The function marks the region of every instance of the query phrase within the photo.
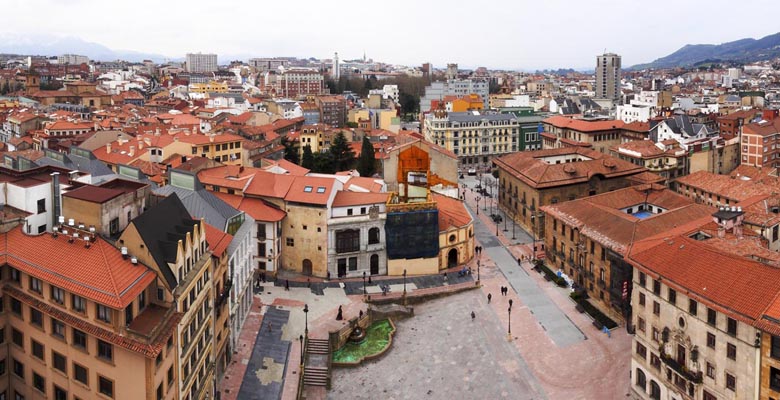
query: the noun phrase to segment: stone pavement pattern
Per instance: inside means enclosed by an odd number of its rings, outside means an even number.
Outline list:
[[[266,311],[252,351],[238,395],[238,399],[247,400],[277,399],[281,397],[284,372],[290,347],[290,341],[282,339],[282,330],[288,321],[290,312],[271,306]]]
[[[415,305],[415,317],[397,323],[397,330],[391,350],[380,360],[354,368],[335,369],[333,375],[333,388],[327,393],[330,399],[516,399],[546,399],[543,389],[530,372],[522,357],[514,346],[506,340],[506,335],[496,316],[482,299],[481,291],[471,291]],[[472,321],[470,315],[472,310],[477,314],[476,320]]]

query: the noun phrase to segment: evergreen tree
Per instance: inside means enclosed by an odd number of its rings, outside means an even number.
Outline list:
[[[291,162],[295,164],[300,164],[300,156],[297,150],[290,141],[286,140],[281,140],[284,147],[284,159]]]
[[[303,149],[302,155],[301,166],[305,168],[310,170],[314,170],[315,164],[315,159],[311,149],[311,146],[307,144]]]
[[[361,153],[357,165],[357,169],[361,177],[369,177],[373,176],[376,171],[375,156],[374,149],[369,140],[367,136],[364,136],[361,149]]]
[[[340,131],[333,139],[330,148],[329,153],[331,157],[335,171],[344,171],[352,168],[355,160],[355,156],[354,152],[347,141],[342,131]]]
[[[314,172],[321,173],[332,174],[336,172],[335,164],[333,156],[330,152],[322,152],[313,154],[313,167],[311,170]]]

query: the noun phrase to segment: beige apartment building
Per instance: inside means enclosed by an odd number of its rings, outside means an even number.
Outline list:
[[[0,373],[0,397],[19,399],[178,399],[174,370],[176,352],[174,331],[180,314],[155,297],[157,274],[100,238],[73,226],[59,224],[54,234],[26,235],[18,225],[1,234],[0,256],[2,260],[4,281],[2,311],[0,318]]]

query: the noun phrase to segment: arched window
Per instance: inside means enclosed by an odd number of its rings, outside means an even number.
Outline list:
[[[661,394],[661,390],[659,385],[653,380],[650,383],[650,398],[654,400],[660,400]]]
[[[646,392],[646,377],[644,373],[641,369],[637,368],[636,371],[636,385],[641,388],[643,393]]]
[[[375,228],[370,228],[368,234],[368,243],[371,244],[378,244],[380,241],[380,232],[379,228],[373,227]]]

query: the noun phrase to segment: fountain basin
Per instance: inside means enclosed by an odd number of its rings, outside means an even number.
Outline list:
[[[390,319],[377,320],[364,330],[365,336],[362,340],[358,341],[348,340],[346,344],[332,353],[332,365],[335,366],[345,367],[356,366],[363,362],[378,358],[386,352],[390,347],[392,343],[392,337],[396,329],[394,325]]]

